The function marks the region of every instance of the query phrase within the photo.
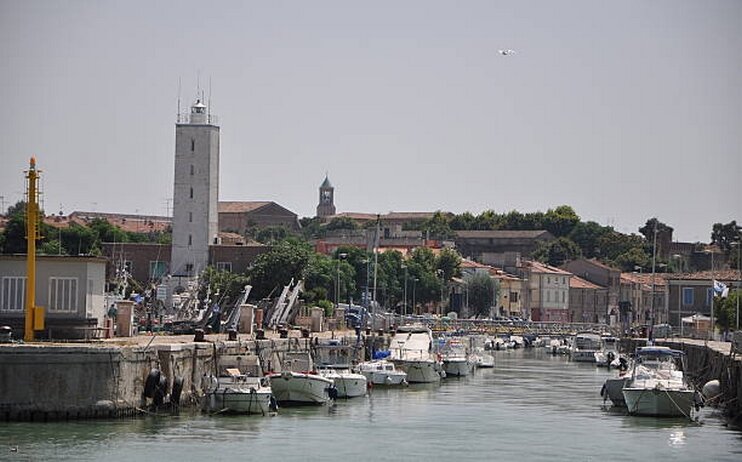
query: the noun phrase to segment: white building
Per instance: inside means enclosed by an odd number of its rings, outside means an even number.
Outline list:
[[[85,328],[103,327],[107,310],[104,297],[106,260],[98,257],[80,256],[43,256],[37,256],[35,301],[36,305],[44,309],[46,331],[54,338],[86,337]],[[14,328],[14,338],[20,338],[24,327],[26,291],[26,255],[1,255],[0,260],[0,325],[9,325]]]
[[[196,276],[207,267],[209,256],[209,246],[217,236],[218,230],[219,149],[220,131],[208,109],[200,100],[196,100],[188,114],[180,117],[176,124],[175,165],[173,211],[172,248],[170,271],[173,276]]]
[[[529,299],[530,317],[533,321],[569,322],[569,293],[571,273],[549,265],[534,261],[529,261],[526,265],[526,273]]]

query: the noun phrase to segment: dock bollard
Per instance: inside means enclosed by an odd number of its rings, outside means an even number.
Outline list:
[[[229,329],[228,332],[228,340],[231,341],[236,341],[237,339],[237,331],[234,329]]]
[[[204,330],[199,328],[200,329],[195,329],[194,343],[195,342],[204,342],[205,340],[205,334]]]
[[[282,328],[283,329],[279,329],[279,334],[281,339],[289,338],[288,337],[288,329]]]
[[[256,332],[255,336],[256,340],[264,340],[265,338],[265,333],[264,329],[257,329]]]

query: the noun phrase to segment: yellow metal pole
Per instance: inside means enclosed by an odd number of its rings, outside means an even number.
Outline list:
[[[25,309],[24,341],[31,343],[34,339],[35,287],[36,266],[35,268],[38,209],[38,194],[37,190],[38,178],[38,174],[35,164],[35,157],[30,158],[30,166],[26,177],[28,181],[27,188],[27,205],[26,212],[27,242],[27,277],[26,286]]]

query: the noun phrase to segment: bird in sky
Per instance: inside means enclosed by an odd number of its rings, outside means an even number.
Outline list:
[[[498,50],[498,53],[504,56],[516,55],[516,51],[511,49],[500,49],[502,50]]]

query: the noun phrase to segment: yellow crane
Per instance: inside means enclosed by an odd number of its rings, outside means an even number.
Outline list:
[[[26,173],[27,187],[26,232],[27,244],[27,277],[26,286],[25,309],[24,341],[29,342],[34,341],[34,330],[44,330],[44,312],[42,307],[35,306],[36,259],[36,240],[40,238],[38,222],[40,214],[38,183],[40,171],[36,169],[36,158],[31,156],[29,169]]]

